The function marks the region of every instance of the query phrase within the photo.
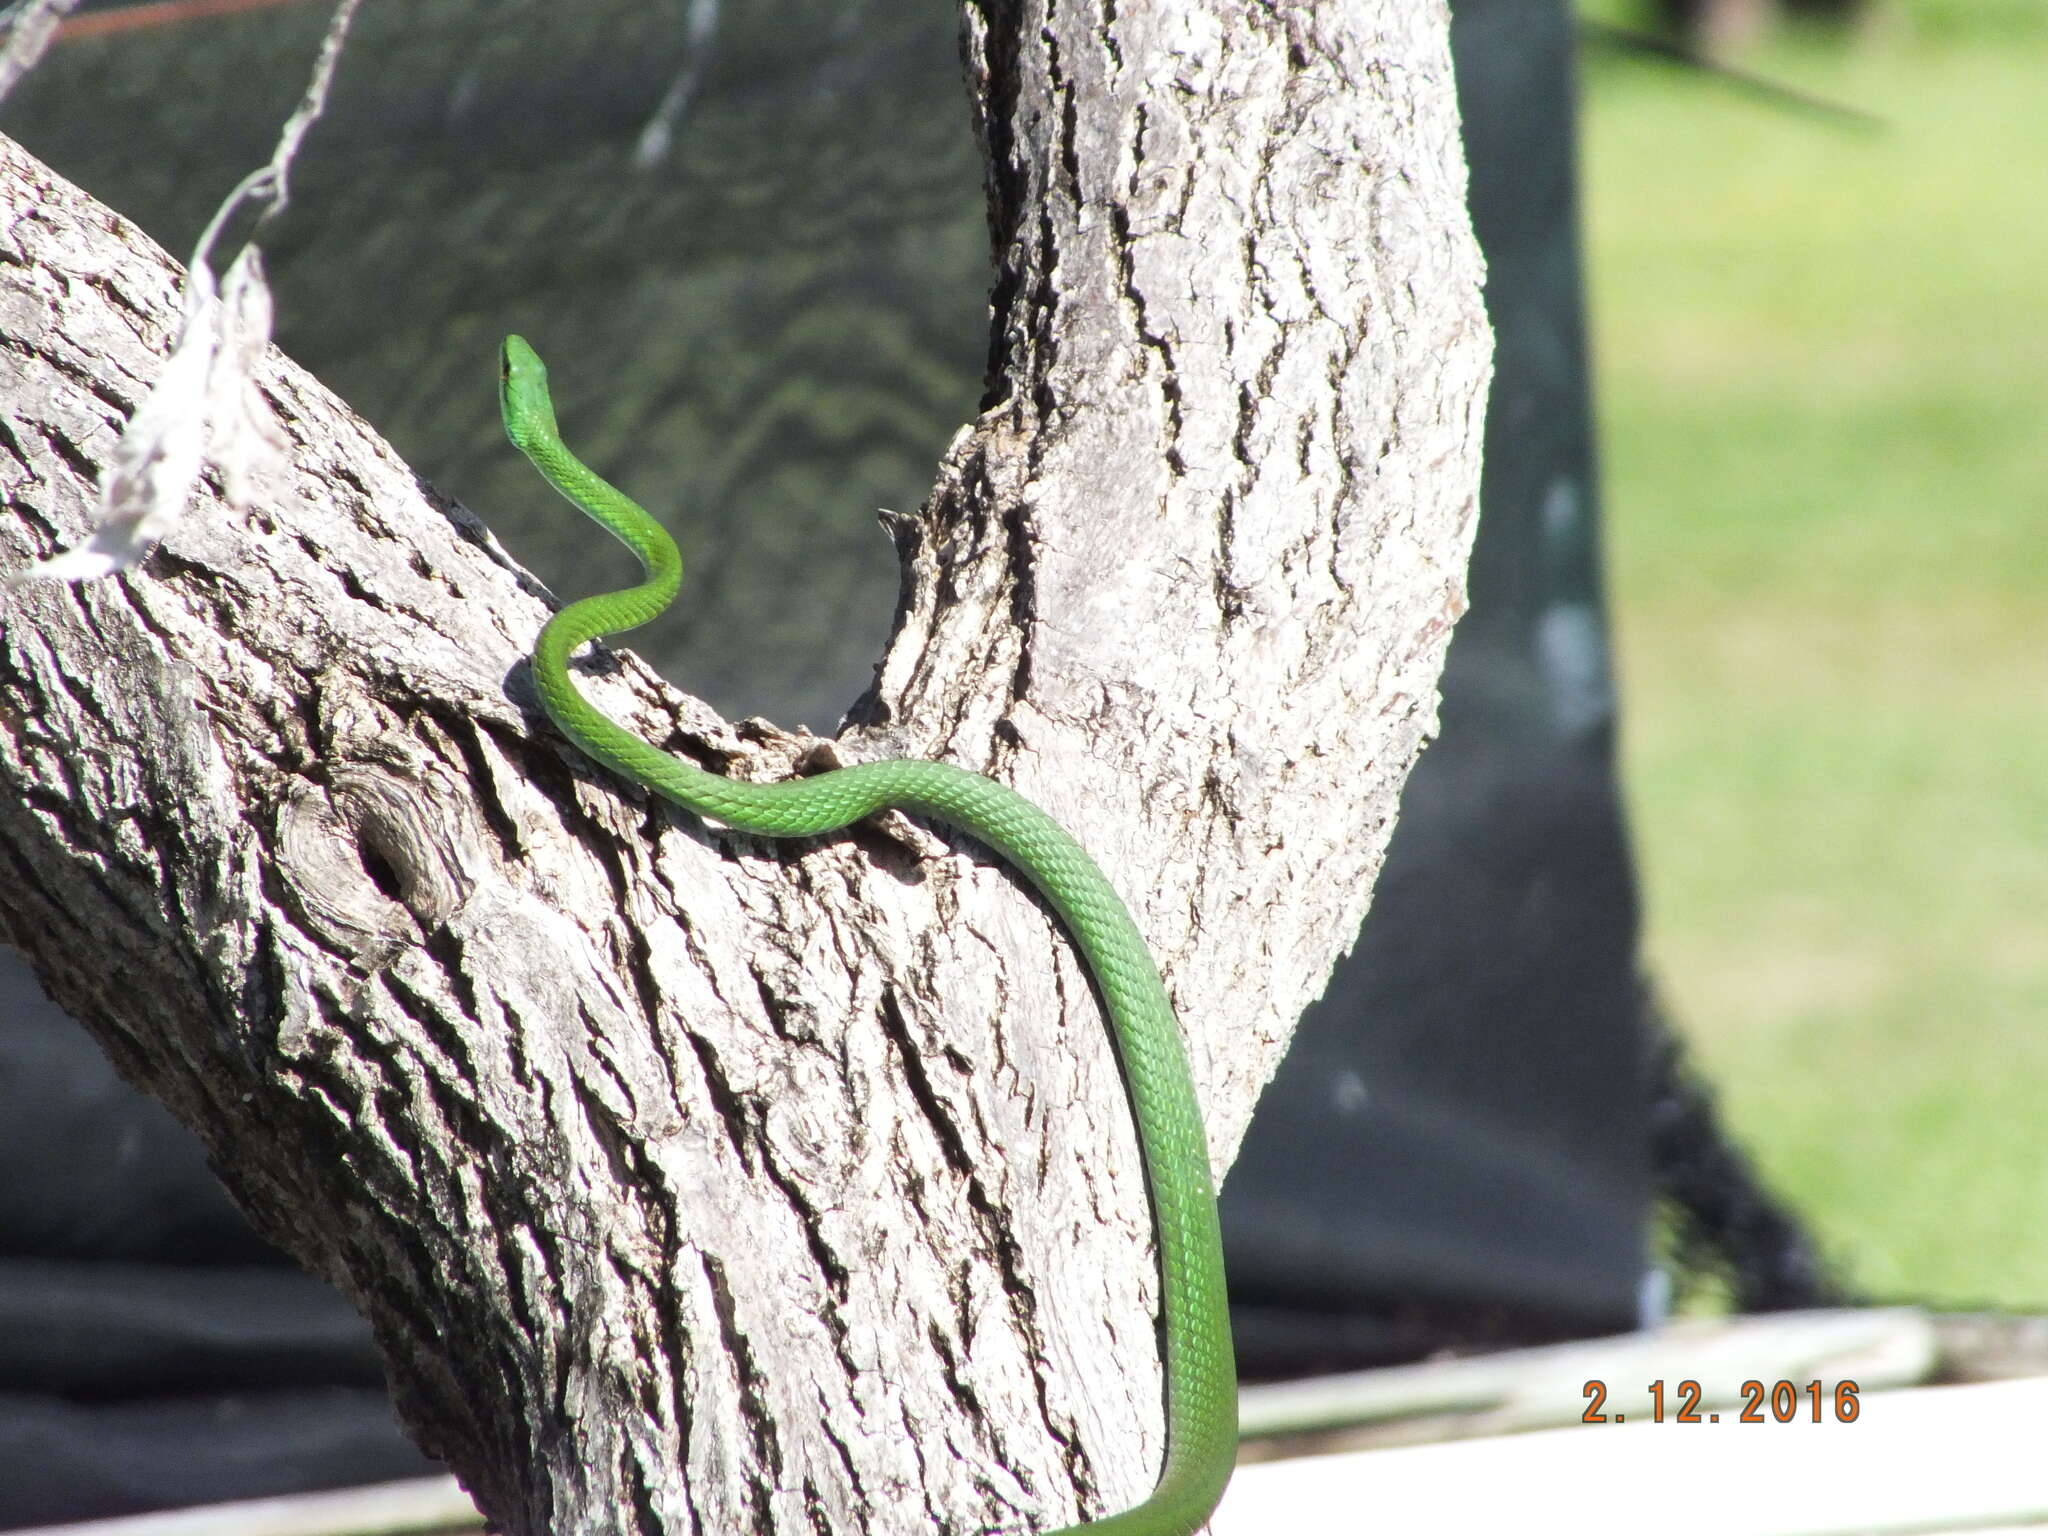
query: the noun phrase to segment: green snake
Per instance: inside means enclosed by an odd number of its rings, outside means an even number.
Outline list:
[[[1100,992],[1122,1061],[1151,1197],[1161,1277],[1167,1448],[1161,1479],[1147,1500],[1120,1514],[1066,1528],[1053,1536],[1190,1536],[1219,1503],[1236,1459],[1237,1399],[1218,1219],[1204,1127],[1174,1012],[1141,934],[1108,880],[1076,840],[1044,811],[1001,783],[944,763],[902,760],[860,764],[773,785],[738,782],[688,765],[621,728],[587,701],[571,678],[569,658],[585,641],[642,626],[668,609],[680,589],[682,558],[672,538],[646,511],[575,458],[560,437],[541,359],[516,335],[502,347],[500,401],[507,436],[559,493],[633,550],[645,570],[640,585],[576,601],[551,617],[536,641],[531,671],[547,714],[590,757],[692,811],[745,833],[800,838],[835,832],[885,808],[909,811],[963,831],[988,846],[1031,882],[1064,922]]]

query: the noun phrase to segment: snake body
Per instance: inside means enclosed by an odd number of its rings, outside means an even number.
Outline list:
[[[579,461],[561,441],[540,358],[516,335],[502,346],[500,400],[507,435],[558,492],[635,552],[645,571],[640,585],[574,602],[548,621],[536,643],[531,669],[544,707],[557,726],[589,756],[699,815],[751,834],[796,838],[831,833],[887,808],[909,811],[965,832],[988,846],[1031,883],[1059,915],[1099,988],[1123,1065],[1150,1192],[1161,1275],[1167,1427],[1166,1464],[1151,1496],[1126,1512],[1063,1529],[1054,1536],[1188,1536],[1208,1520],[1235,1465],[1236,1388],[1218,1221],[1203,1122],[1173,1011],[1145,942],[1110,883],[1077,841],[1044,811],[1001,783],[947,764],[909,760],[862,764],[773,785],[737,782],[684,763],[621,728],[587,701],[570,677],[569,658],[586,641],[641,626],[667,609],[679,591],[682,561],[674,540],[647,512]]]

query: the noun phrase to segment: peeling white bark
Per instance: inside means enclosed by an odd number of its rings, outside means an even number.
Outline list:
[[[849,836],[790,847],[711,830],[588,764],[538,717],[522,662],[547,605],[468,513],[434,498],[349,411],[274,351],[259,381],[294,450],[246,516],[207,495],[139,576],[15,591],[0,614],[0,926],[130,1073],[199,1130],[244,1206],[375,1320],[409,1421],[511,1533],[1013,1530],[1132,1502],[1156,1476],[1161,1421],[1148,1214],[1121,1082],[1088,985],[1050,917],[986,853],[892,819]],[[1008,780],[1066,821],[1112,875],[1150,938],[1182,1014],[1221,1169],[1297,1017],[1356,933],[1406,772],[1426,737],[1474,520],[1487,357],[1441,7],[1203,2],[1169,7],[965,7],[999,260],[997,402],[955,440],[928,506],[901,522],[906,612],[840,757],[940,756]],[[158,367],[176,317],[174,266],[143,237],[9,145],[0,170],[0,573],[77,538],[109,445]],[[795,771],[816,746],[754,721],[731,726],[624,655],[604,655],[593,691],[634,729],[713,768],[763,779]]]

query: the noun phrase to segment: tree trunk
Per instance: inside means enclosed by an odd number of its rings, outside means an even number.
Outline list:
[[[313,379],[273,352],[259,380],[295,451],[252,515],[228,513],[211,482],[143,571],[88,586],[26,585],[0,611],[0,924],[127,1073],[198,1130],[237,1197],[267,1232],[346,1290],[375,1323],[407,1422],[510,1533],[974,1530],[1048,1525],[1133,1503],[1157,1476],[1162,1424],[1149,1213],[1119,1072],[1088,984],[1053,918],[984,850],[892,818],[848,836],[783,845],[714,830],[587,762],[539,716],[523,660],[549,604],[467,511],[434,495]],[[1357,931],[1407,769],[1427,736],[1473,525],[1487,356],[1441,8],[1400,2],[1322,7],[1207,1],[1163,8],[965,5],[966,54],[988,166],[997,277],[990,404],[953,442],[926,507],[896,524],[906,582],[896,634],[837,756],[943,758],[1011,782],[1069,825],[1129,900],[1180,1009],[1220,1171],[1299,1014]],[[10,144],[0,159],[0,572],[78,539],[115,433],[157,371],[177,317],[173,262]],[[601,647],[587,675],[606,708],[667,749],[742,778],[790,775],[819,748],[756,720],[733,724]],[[477,411],[493,411],[491,360],[478,358]]]

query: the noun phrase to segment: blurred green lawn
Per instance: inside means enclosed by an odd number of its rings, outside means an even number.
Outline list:
[[[1629,801],[1646,883],[1648,957],[1741,1139],[1774,1185],[1799,1206],[1850,1283],[1872,1295],[2048,1311],[2048,4],[1894,8],[1889,23],[1849,45],[1779,44],[1743,62],[1890,120],[1879,134],[1848,132],[1650,64],[1589,56],[1585,109],[1586,219]]]

